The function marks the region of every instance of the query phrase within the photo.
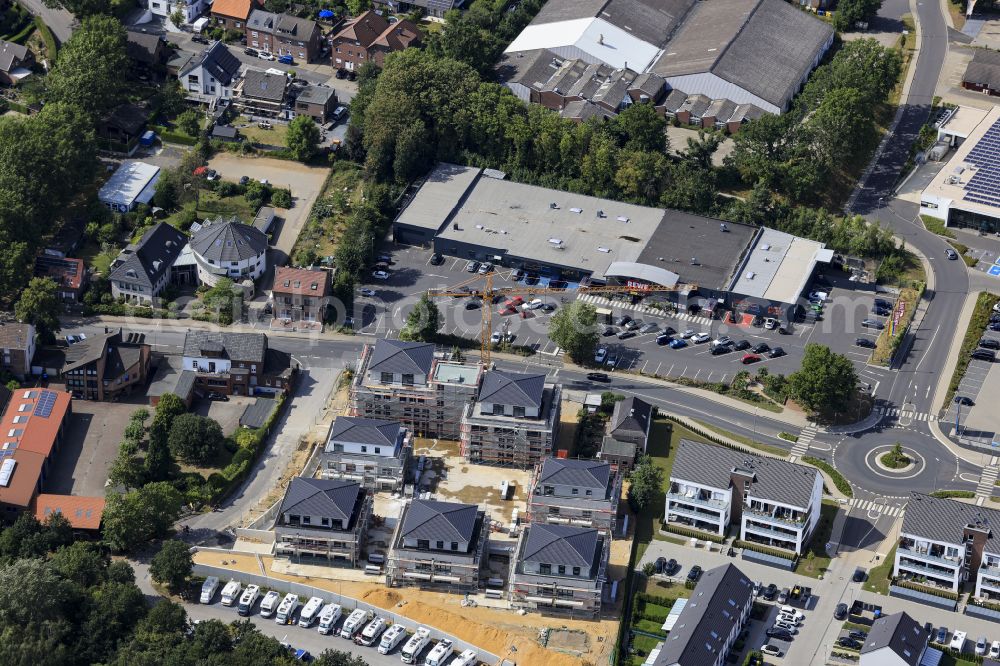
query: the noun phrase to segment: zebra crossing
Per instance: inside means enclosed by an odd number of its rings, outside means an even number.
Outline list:
[[[996,481],[1000,472],[1000,466],[995,465],[989,465],[984,467],[976,492],[977,497],[988,498],[992,496]]]
[[[797,440],[789,455],[789,459],[793,460],[805,455],[818,430],[814,424],[810,424],[800,432]]]
[[[903,410],[897,407],[879,407],[875,410],[883,416],[892,417],[900,419],[908,419],[914,421],[920,421],[925,422],[938,420],[937,416],[933,414],[908,410]]]
[[[903,515],[905,511],[905,507],[883,503],[878,503],[871,500],[865,500],[857,498],[851,498],[848,502],[849,506],[871,513],[881,513],[887,516],[894,517],[899,517]]]
[[[646,305],[626,303],[621,301],[613,301],[609,299],[592,294],[581,294],[576,299],[596,306],[605,307],[613,307],[620,310],[637,312],[639,313],[663,317],[669,316],[682,321],[699,322],[704,322],[705,318],[681,312],[671,314],[661,309],[652,307]]]

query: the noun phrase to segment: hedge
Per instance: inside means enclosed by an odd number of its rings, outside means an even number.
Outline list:
[[[18,33],[4,40],[16,44],[23,45],[31,34],[37,27],[33,23],[29,23]]]
[[[198,143],[198,139],[181,132],[176,132],[163,126],[157,125],[151,125],[150,128],[159,136],[162,141],[184,145],[192,146]]]
[[[678,526],[672,523],[663,523],[663,530],[683,536],[696,538],[701,540],[705,540],[720,544],[724,542],[724,537],[694,529]]]
[[[900,587],[922,592],[954,601],[958,601],[959,594],[949,591],[913,582],[899,578],[895,578],[891,584]]]
[[[54,62],[58,52],[58,44],[53,34],[50,29],[39,16],[35,16],[34,23],[40,34],[46,47],[47,53],[50,60]]]
[[[853,490],[850,484],[845,477],[831,465],[825,461],[811,456],[802,456],[801,461],[814,466],[826,472],[832,479],[835,485],[839,491],[848,497],[853,497]]]
[[[970,499],[975,497],[976,495],[974,491],[953,490],[939,490],[931,493],[932,496],[940,498],[961,498]]]
[[[781,558],[794,561],[798,561],[798,555],[793,551],[771,547],[753,542],[741,540],[736,540],[733,546],[743,549],[770,555]]]
[[[971,354],[978,346],[978,342],[988,325],[993,306],[1000,301],[1000,296],[987,292],[979,292],[973,314],[965,334],[959,353],[956,366],[952,376],[944,403],[943,408],[947,408],[951,403],[953,397],[957,391],[971,359]]]
[[[150,319],[156,318],[163,319],[170,317],[170,312],[166,310],[144,307],[136,307],[118,303],[93,305],[85,307],[84,312],[87,315],[101,314],[115,316],[129,316]]]

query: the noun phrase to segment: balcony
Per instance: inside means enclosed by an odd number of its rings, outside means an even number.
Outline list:
[[[760,519],[771,523],[777,525],[797,530],[801,530],[805,525],[805,518],[795,519],[775,516],[770,512],[751,508],[745,505],[743,510],[743,514],[752,516],[756,519]]]
[[[927,551],[921,551],[905,547],[901,544],[898,550],[898,554],[902,557],[906,557],[912,559],[918,559],[930,563],[951,568],[957,568],[961,566],[961,558],[957,556],[949,559],[941,556],[932,554]]]
[[[749,520],[744,520],[744,527],[747,532],[753,532],[754,534],[766,536],[772,539],[795,543],[799,534],[790,534],[751,523]]]
[[[705,511],[680,505],[675,502],[669,502],[667,509],[667,513],[680,515],[689,517],[697,520],[715,523],[721,523],[726,520],[726,513],[721,509],[716,512]]]
[[[668,501],[674,502],[678,502],[710,508],[714,511],[726,511],[728,508],[728,503],[723,501],[691,497],[687,495],[668,491],[667,496]]]

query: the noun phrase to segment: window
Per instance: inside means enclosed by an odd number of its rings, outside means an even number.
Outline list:
[[[580,571],[581,573],[580,567],[575,566],[572,570],[574,576],[580,576]]]
[[[574,487],[574,488],[571,489],[572,496],[573,494],[574,496],[579,494],[579,489]]]
[[[436,544],[436,548],[439,550],[443,550],[444,548],[444,542],[442,541],[437,541]]]
[[[365,445],[361,445],[361,451],[362,453],[366,453],[367,451],[367,446]]]
[[[547,575],[551,574],[551,565],[547,563],[539,563],[538,567],[539,573],[543,575]]]
[[[525,416],[525,408],[520,406],[513,406],[513,413],[515,417],[522,418]]]
[[[393,374],[388,372],[381,372],[381,383],[392,383],[393,379]]]
[[[374,449],[374,453],[376,454],[380,454],[381,450],[381,447],[375,447]]]
[[[458,549],[458,542],[451,542],[451,550],[453,551],[457,551]]]
[[[566,571],[566,569],[565,565],[558,565],[558,571],[559,575],[565,575]]]
[[[253,37],[258,37],[258,32],[256,31],[252,31],[251,33]]]
[[[429,547],[429,540],[422,539],[418,539],[417,542],[417,548],[420,549],[428,549]]]
[[[588,497],[593,495],[593,491],[591,489],[587,489],[585,493],[586,497],[587,495]]]
[[[402,374],[402,383],[405,385],[414,385],[414,374]]]

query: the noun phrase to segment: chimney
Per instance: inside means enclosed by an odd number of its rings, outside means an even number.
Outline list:
[[[604,38],[603,33],[600,33],[598,39],[598,43],[599,45],[603,45],[604,43]]]

